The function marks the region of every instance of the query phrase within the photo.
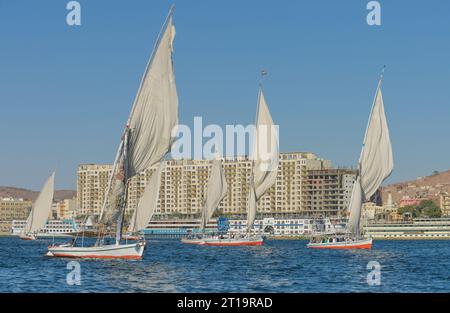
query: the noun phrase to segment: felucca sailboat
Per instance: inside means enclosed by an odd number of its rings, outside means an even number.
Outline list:
[[[313,238],[308,245],[309,248],[328,249],[371,249],[372,245],[372,239],[362,236],[360,226],[361,211],[364,201],[368,201],[377,190],[385,179],[392,173],[393,167],[393,156],[388,126],[385,114],[381,88],[383,74],[382,72],[378,85],[364,140],[358,166],[359,170],[358,175],[353,187],[349,208],[350,215],[346,234]]]
[[[249,192],[247,206],[247,231],[245,235],[235,235],[229,234],[215,238],[209,238],[204,240],[204,245],[217,246],[230,246],[259,245],[263,245],[263,238],[260,233],[255,231],[253,228],[257,210],[257,202],[272,186],[276,181],[279,157],[278,136],[278,128],[274,124],[263,93],[262,85],[260,84],[256,117],[255,130],[253,141],[253,147],[251,155],[252,165],[252,170],[250,180],[248,187]],[[261,75],[266,75],[264,70]]]
[[[33,205],[30,213],[27,219],[25,226],[19,236],[20,239],[27,240],[37,240],[37,235],[39,230],[43,229],[49,216],[51,209],[54,193],[54,179],[55,173],[53,172],[51,176],[47,179],[36,200]]]
[[[139,202],[130,227],[130,231],[138,231],[146,226],[153,213],[158,194],[160,177],[165,156],[169,151],[173,141],[171,136],[173,128],[178,124],[178,102],[172,56],[175,31],[172,21],[173,5],[165,21],[144,74],[120,142],[113,166],[99,220],[101,230],[95,245],[87,247],[76,245],[76,241],[66,245],[49,247],[47,255],[54,257],[98,258],[110,258],[141,259],[145,248],[145,239],[133,243],[123,242],[122,233],[124,214],[127,201],[129,179],[135,175],[153,166],[157,168],[152,177]],[[115,227],[115,244],[105,244],[107,236],[114,233]]]
[[[207,192],[206,198],[204,202],[200,224],[200,233],[183,238],[181,240],[182,243],[193,244],[205,244],[205,239],[209,238],[207,233],[206,235],[206,228],[207,224],[212,217],[215,211],[222,200],[227,194],[228,186],[226,181],[221,159],[217,155],[215,160],[212,161],[211,170],[210,176],[208,181]]]

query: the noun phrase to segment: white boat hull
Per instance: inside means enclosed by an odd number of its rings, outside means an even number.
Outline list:
[[[372,238],[367,238],[369,239],[361,239],[348,241],[338,242],[334,242],[328,243],[330,242],[322,243],[308,243],[307,247],[309,248],[318,249],[371,249],[372,245]]]
[[[203,244],[207,246],[258,246],[263,245],[263,238],[259,236],[258,236],[251,237],[237,238],[207,238],[203,239],[204,243]]]
[[[194,244],[201,245],[205,244],[205,240],[203,238],[197,239],[182,238],[181,241],[182,243],[187,244]]]
[[[23,240],[37,240],[36,236],[32,234],[19,234],[19,238]]]
[[[50,246],[46,255],[50,257],[77,258],[102,259],[141,259],[145,248],[145,242],[137,242],[139,243],[127,244],[120,244],[108,245],[89,247],[74,247],[65,245],[57,246]]]

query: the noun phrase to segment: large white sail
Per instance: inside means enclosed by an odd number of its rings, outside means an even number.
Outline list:
[[[262,89],[259,90],[259,99],[257,116],[256,121],[256,132],[254,138],[254,144],[252,153],[254,182],[256,195],[256,199],[259,200],[265,193],[276,181],[279,156],[278,133],[278,126],[274,124],[264,96]]]
[[[228,187],[223,169],[222,162],[219,158],[212,161],[212,166],[207,188],[207,193],[202,213],[202,217],[201,222],[200,229],[204,230],[208,222],[211,218],[213,214],[220,202],[226,195]]]
[[[279,158],[278,133],[278,127],[274,124],[263,93],[262,89],[259,89],[258,106],[256,120],[253,149],[251,153],[251,159],[253,160],[252,177],[249,187],[249,192],[247,212],[247,227],[249,231],[252,227],[256,216],[257,202],[276,181]]]
[[[255,187],[253,182],[251,182],[249,186],[248,204],[247,215],[247,231],[250,231],[253,227],[256,216],[257,208],[257,200]]]
[[[145,73],[136,97],[133,110],[129,124],[130,131],[128,139],[127,155],[128,163],[127,175],[130,177],[152,166],[156,163],[160,161],[169,150],[172,143],[172,130],[178,123],[178,100],[172,61],[173,41],[175,34],[175,29],[172,23],[172,17],[169,17],[164,32],[150,61]]]
[[[393,156],[388,126],[385,114],[380,81],[377,90],[371,114],[369,119],[359,163],[359,176],[353,187],[349,210],[350,214],[348,228],[349,231],[358,234],[360,229],[360,220],[362,205],[363,201],[368,201],[377,190],[385,179],[392,173],[393,167]]]
[[[131,233],[139,232],[145,229],[150,221],[157,207],[158,203],[159,196],[159,192],[161,185],[161,177],[164,167],[165,163],[163,161],[158,164],[149,181],[147,184],[143,194],[139,200],[137,207],[134,212],[132,217],[130,223],[128,230]]]
[[[53,172],[51,176],[47,180],[33,205],[25,226],[23,230],[24,234],[34,233],[44,228],[46,222],[49,216],[51,209],[53,199],[54,191],[54,177],[55,173]]]
[[[107,193],[100,217],[101,222],[107,225],[118,220],[118,224],[120,227],[123,212],[127,182],[129,178],[161,161],[170,149],[172,142],[172,131],[178,122],[178,102],[172,56],[173,48],[173,41],[175,34],[175,29],[172,23],[172,8],[162,30],[144,74],[134,102],[126,128],[117,153]]]

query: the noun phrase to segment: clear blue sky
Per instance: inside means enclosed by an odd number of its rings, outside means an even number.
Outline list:
[[[414,178],[450,168],[450,17],[450,2],[445,0],[423,1],[382,1],[382,26],[370,28],[366,23],[366,1],[337,1],[185,0],[176,2],[174,21],[177,31],[175,42],[175,66],[180,104],[180,123],[191,124],[194,116],[203,116],[205,123],[253,123],[256,102],[258,73],[262,67],[270,73],[265,82],[266,96],[274,121],[280,125],[281,151],[310,151],[333,161],[335,166],[353,166],[357,161],[380,70],[383,64],[387,65],[383,91],[395,158],[395,170],[388,182]],[[57,169],[56,188],[74,188],[76,184],[76,169],[79,163],[107,163],[112,161],[121,132],[155,39],[170,5],[169,1],[130,1],[80,0],[82,8],[82,24],[79,28],[66,26],[66,1],[46,1],[0,0],[0,103],[1,113],[0,184],[38,189],[52,169]]]

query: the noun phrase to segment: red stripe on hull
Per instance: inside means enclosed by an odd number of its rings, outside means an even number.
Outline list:
[[[229,243],[223,243],[225,242],[219,243],[210,243],[206,242],[205,245],[210,246],[259,246],[263,245],[263,244],[262,240],[261,242],[253,242]]]
[[[126,255],[122,256],[104,256],[92,255],[78,256],[67,254],[53,254],[53,257],[73,258],[81,258],[100,259],[124,259],[139,260],[143,257],[139,256]]]
[[[357,245],[339,246],[309,246],[309,248],[314,249],[370,249],[372,248],[372,244],[368,243],[370,244]]]
[[[33,240],[37,240],[33,238],[20,237],[21,240],[31,240],[29,241]]]

